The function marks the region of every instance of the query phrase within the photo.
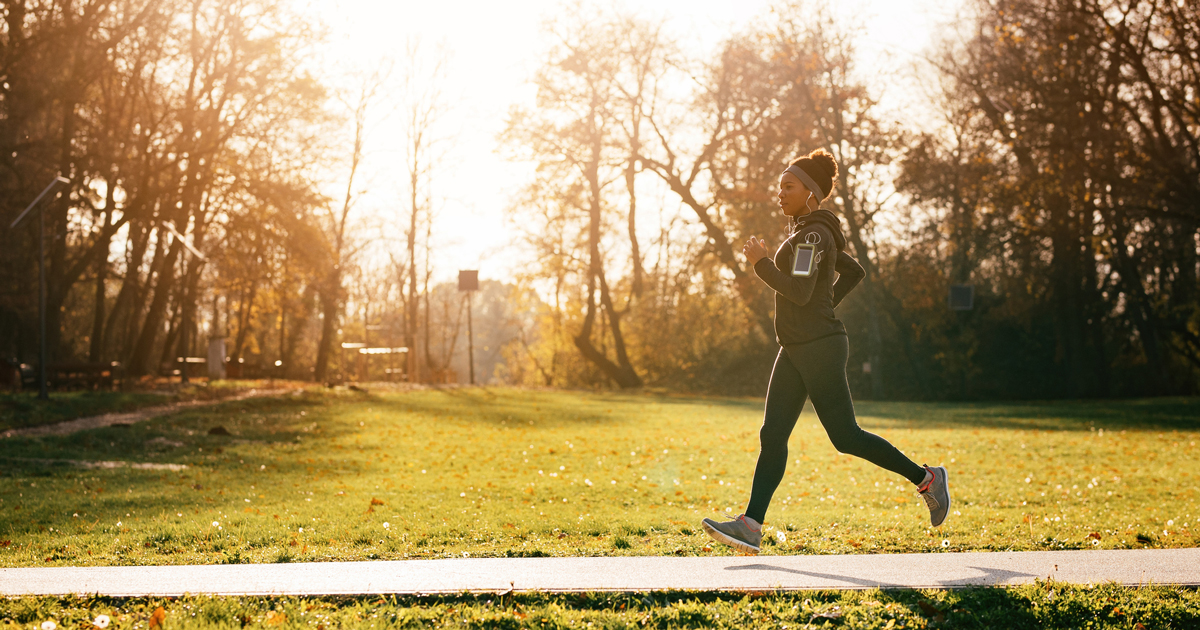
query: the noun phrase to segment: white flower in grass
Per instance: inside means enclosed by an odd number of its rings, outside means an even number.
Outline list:
[[[941,544],[942,548],[947,548],[950,546],[950,542],[948,539],[944,539]]]
[[[785,545],[787,541],[786,534],[781,530],[774,530],[774,536],[779,545]]]
[[[389,529],[390,526],[388,522],[384,522],[381,526],[385,529]]]
[[[213,521],[212,523],[212,527],[219,527],[220,525],[221,524],[217,521]]]
[[[48,620],[41,623],[41,630],[54,630],[57,628],[57,624],[54,621]]]
[[[99,628],[102,630],[108,627],[110,623],[110,619],[108,615],[100,614],[95,619],[93,623],[95,627]]]

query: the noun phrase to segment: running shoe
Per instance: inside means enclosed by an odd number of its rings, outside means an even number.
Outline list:
[[[931,524],[935,527],[940,526],[947,516],[951,503],[948,487],[948,478],[946,469],[942,467],[930,467],[924,467],[932,476],[929,481],[918,487],[919,494],[924,500],[930,512]]]
[[[702,519],[702,526],[708,535],[719,542],[733,547],[747,554],[755,555],[759,553],[762,538],[761,527],[757,530],[751,528],[744,514],[731,521],[725,522],[718,522],[708,518]]]

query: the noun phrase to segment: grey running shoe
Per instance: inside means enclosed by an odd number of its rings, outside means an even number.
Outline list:
[[[708,518],[702,519],[702,526],[708,535],[719,542],[733,547],[747,554],[755,555],[759,553],[762,537],[761,528],[757,531],[751,528],[745,521],[745,515],[741,515],[734,520],[726,522],[718,522]]]
[[[951,503],[948,487],[948,478],[946,469],[942,467],[924,467],[932,475],[932,479],[927,483],[918,487],[919,494],[924,500],[930,512],[931,524],[935,527],[940,526],[947,516]]]

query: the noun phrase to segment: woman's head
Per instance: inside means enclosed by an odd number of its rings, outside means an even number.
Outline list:
[[[779,177],[779,205],[786,216],[800,216],[816,210],[821,202],[830,195],[834,187],[838,172],[838,166],[833,156],[824,149],[816,149],[807,155],[794,161]]]

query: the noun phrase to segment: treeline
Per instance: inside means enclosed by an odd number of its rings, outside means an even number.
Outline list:
[[[752,233],[778,245],[785,229],[774,202],[775,180],[790,159],[821,146],[842,164],[831,206],[844,219],[849,253],[861,261],[868,277],[838,311],[852,337],[849,376],[860,396],[930,399],[1082,397],[1195,393],[1200,369],[1200,8],[1182,0],[972,0],[959,30],[930,49],[928,103],[911,117],[884,112],[864,77],[853,34],[814,2],[777,5],[760,25],[731,37],[711,59],[687,59],[660,24],[606,10],[581,9],[552,27],[555,44],[536,77],[537,106],[513,111],[504,140],[514,156],[536,162],[538,175],[512,207],[535,254],[524,280],[544,297],[537,321],[510,352],[511,378],[527,383],[638,386],[646,383],[704,391],[763,391],[774,350],[769,297],[737,251]],[[972,310],[950,310],[950,285],[972,286]],[[930,129],[902,121],[930,118],[939,122]],[[658,230],[638,229],[649,213]]]
[[[41,206],[46,218],[48,343],[51,362],[120,363],[132,377],[169,374],[181,367],[176,357],[204,357],[209,338],[226,338],[230,375],[307,377],[320,381],[362,377],[361,360],[339,348],[346,339],[417,348],[395,366],[402,377],[429,378],[447,362],[428,342],[444,322],[429,319],[434,262],[429,259],[431,158],[438,94],[413,84],[436,85],[437,77],[415,76],[419,51],[412,45],[397,71],[395,59],[364,70],[322,68],[324,27],[283,0],[21,0],[2,3],[0,30],[0,285],[0,360],[31,364],[37,361],[37,220],[10,231],[8,225],[51,179],[60,174],[70,180],[69,190]],[[408,198],[386,209],[395,226],[389,232],[361,220],[362,164],[376,122],[390,114],[405,130],[387,142],[404,148],[410,168],[403,179]]]
[[[653,387],[715,393],[762,393],[775,351],[770,293],[746,266],[739,245],[752,234],[778,245],[786,231],[775,200],[777,176],[792,158],[822,146],[842,167],[828,206],[842,217],[850,252],[868,275],[838,310],[852,337],[849,376],[857,395],[878,398],[949,399],[1084,397],[1195,393],[1200,385],[1200,8],[1182,0],[966,0],[965,17],[929,54],[908,88],[924,90],[924,103],[900,113],[883,104],[853,30],[816,3],[784,2],[701,58],[675,40],[671,26],[598,5],[571,4],[548,26],[550,46],[535,76],[536,103],[512,109],[499,143],[509,158],[537,166],[507,211],[525,236],[516,247],[527,263],[513,283],[484,282],[474,312],[477,380],[560,387]],[[319,68],[324,35],[319,24],[283,0],[29,0],[2,3],[0,66],[0,359],[33,363],[37,341],[37,222],[6,226],[59,173],[72,182],[65,194],[44,204],[51,361],[120,362],[132,377],[170,374],[181,356],[204,356],[209,338],[224,339],[234,373],[309,379],[401,378],[430,382],[466,379],[464,303],[437,256],[435,173],[444,150],[438,124],[449,103],[437,86],[447,67],[410,47],[407,58],[358,71]],[[404,155],[404,169],[385,208],[363,208],[372,142]],[[347,341],[410,352],[367,359],[340,346]],[[954,311],[947,300],[952,286],[972,288],[972,308]],[[391,117],[399,135],[380,139],[378,121]]]
[[[226,320],[246,321],[252,302],[265,297],[264,284],[292,285],[296,303],[312,298],[311,267],[329,256],[310,216],[318,200],[304,163],[305,149],[315,144],[325,96],[300,65],[317,37],[310,26],[276,2],[117,0],[85,2],[5,2],[1,55],[0,186],[4,217],[10,220],[58,173],[72,181],[68,193],[46,204],[48,345],[54,358],[120,359],[134,376],[151,373],[194,339],[198,309],[206,307]],[[19,233],[3,231],[3,320],[0,337],[5,353],[33,362],[28,342],[36,340],[36,221],[29,221]],[[221,305],[199,300],[203,282],[226,289]],[[288,264],[278,259],[300,246],[313,253]],[[244,332],[233,344],[235,359],[245,348]],[[208,257],[194,256],[184,245],[184,238]]]

